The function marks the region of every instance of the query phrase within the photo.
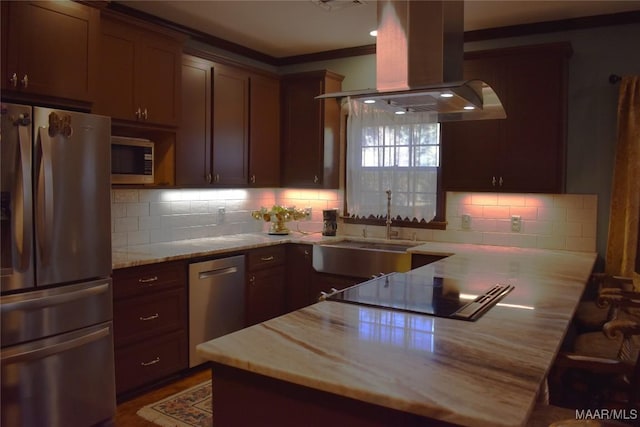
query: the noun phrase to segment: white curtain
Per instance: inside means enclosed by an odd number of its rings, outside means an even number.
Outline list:
[[[410,113],[399,115],[377,109],[374,104],[368,105],[350,99],[347,126],[347,148],[346,199],[348,214],[354,217],[385,217],[387,209],[387,189],[392,191],[392,217],[411,220],[415,219],[428,221],[434,219],[436,212],[437,188],[437,175],[439,163],[439,126],[434,113]]]

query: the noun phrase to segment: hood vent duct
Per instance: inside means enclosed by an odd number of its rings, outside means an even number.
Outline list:
[[[438,113],[438,122],[506,118],[506,114],[498,97],[491,87],[481,80],[463,80],[464,32],[464,1],[445,1],[377,0],[378,33],[376,43],[376,89],[344,92],[320,95],[317,99],[349,97],[356,100],[366,101],[391,112],[431,112]]]

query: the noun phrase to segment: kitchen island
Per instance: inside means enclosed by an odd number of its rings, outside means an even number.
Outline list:
[[[471,426],[516,426],[525,424],[564,337],[595,262],[597,254],[471,245],[428,243],[411,249],[415,252],[450,256],[437,262],[405,273],[428,281],[440,276],[455,281],[461,294],[479,295],[495,283],[511,284],[515,289],[475,322],[421,315],[331,301],[323,301],[288,314],[199,345],[198,354],[212,362],[214,425],[360,425],[420,425],[451,424]]]

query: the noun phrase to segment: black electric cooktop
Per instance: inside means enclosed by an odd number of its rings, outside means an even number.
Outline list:
[[[408,312],[473,321],[478,319],[514,288],[512,285],[501,284],[489,285],[480,296],[460,292],[455,280],[434,276],[432,281],[429,277],[398,273],[391,273],[333,293],[325,295],[325,299],[360,305],[379,307]]]

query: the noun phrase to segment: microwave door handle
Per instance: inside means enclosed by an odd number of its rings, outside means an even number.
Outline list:
[[[40,160],[37,192],[38,196],[37,210],[39,230],[38,239],[42,265],[47,265],[50,248],[51,235],[53,228],[53,214],[54,208],[53,189],[52,150],[52,142],[46,127],[39,127],[40,145],[42,153]]]
[[[29,237],[31,234],[29,216],[32,210],[31,202],[30,173],[31,169],[30,164],[31,159],[30,152],[30,128],[24,125],[18,124],[18,145],[19,151],[17,185],[15,207],[12,213],[15,226],[13,228],[15,245],[18,258],[18,268],[22,271],[28,267],[31,254],[31,240]]]

